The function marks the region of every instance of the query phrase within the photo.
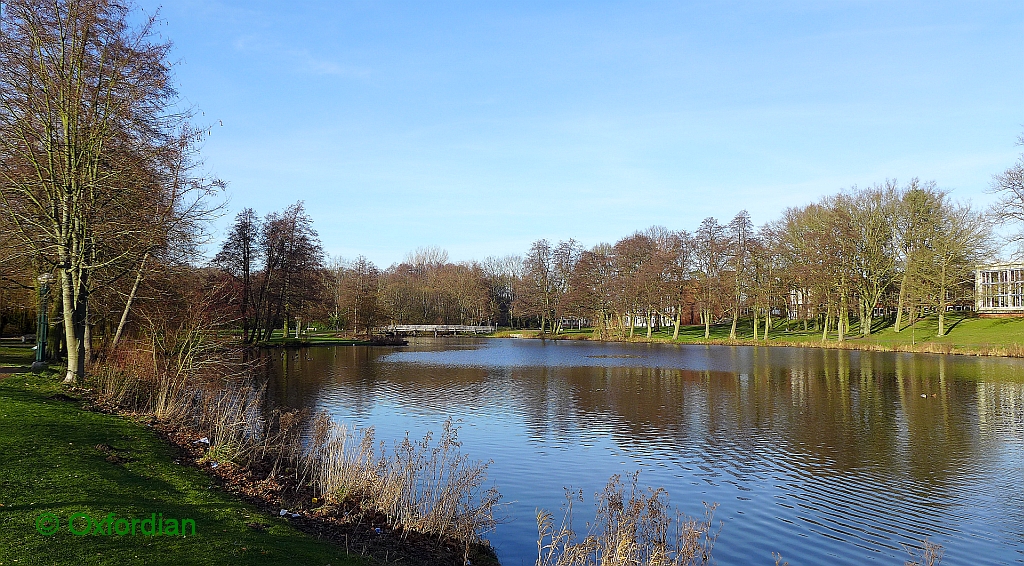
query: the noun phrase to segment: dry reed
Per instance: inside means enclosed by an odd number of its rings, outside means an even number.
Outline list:
[[[309,410],[279,410],[266,413],[263,390],[255,385],[248,366],[232,357],[233,353],[200,333],[185,331],[183,339],[166,336],[112,352],[92,378],[97,395],[109,406],[149,414],[161,421],[190,428],[205,437],[210,446],[200,461],[231,462],[266,472],[268,478],[290,473],[295,490],[311,489],[316,496],[330,503],[355,507],[382,515],[394,528],[463,541],[466,545],[482,542],[481,535],[494,528],[500,496],[494,488],[485,488],[487,463],[470,461],[460,450],[457,427],[447,420],[436,443],[431,432],[416,442],[407,436],[390,450],[375,441],[373,427],[357,433],[332,421],[325,412],[311,417]]]
[[[629,490],[618,475],[612,476],[604,490],[596,496],[598,506],[595,523],[588,523],[589,531],[586,537],[578,541],[572,527],[574,502],[583,502],[582,492],[566,491],[566,500],[561,521],[557,526],[551,513],[541,510],[537,512],[538,534],[538,557],[535,566],[620,566],[633,565],[668,566],[701,565],[710,563],[712,550],[718,534],[712,531],[713,514],[717,505],[705,503],[705,515],[702,521],[669,509],[667,492],[663,489],[639,488],[637,472],[630,476]]]
[[[480,543],[482,534],[491,530],[497,522],[495,515],[501,496],[494,487],[485,489],[487,463],[473,462],[461,452],[457,434],[458,428],[447,420],[436,443],[429,431],[421,440],[413,441],[407,436],[389,452],[383,443],[375,444],[373,427],[363,430],[361,438],[321,413],[314,420],[307,450],[303,458],[304,475],[317,493],[327,501],[339,503],[349,502],[384,515],[394,528],[453,538],[468,543]]]

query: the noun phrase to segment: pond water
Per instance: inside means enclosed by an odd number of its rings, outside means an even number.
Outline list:
[[[536,557],[536,508],[558,512],[564,501],[564,486],[583,490],[589,505],[611,476],[639,471],[641,485],[667,488],[672,504],[689,515],[700,516],[703,501],[719,503],[714,519],[723,523],[713,556],[722,565],[774,564],[773,551],[794,565],[839,564],[902,564],[908,557],[903,544],[917,545],[926,537],[945,546],[944,565],[1024,564],[1024,360],[790,348],[770,348],[494,339],[412,340],[406,348],[340,346],[271,352],[269,395],[272,402],[326,409],[340,422],[361,427],[375,425],[379,440],[440,431],[446,418],[459,419],[462,450],[476,460],[492,460],[487,475],[504,496],[506,521],[488,536],[504,566],[532,565]],[[577,515],[593,517],[592,507],[577,506]]]

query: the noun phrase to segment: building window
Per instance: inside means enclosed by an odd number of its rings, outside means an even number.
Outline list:
[[[978,288],[979,296],[979,306],[984,309],[1019,309],[1024,307],[1024,268],[1012,268],[979,270],[980,279]]]

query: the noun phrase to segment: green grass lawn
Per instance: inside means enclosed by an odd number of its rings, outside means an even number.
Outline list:
[[[175,450],[146,426],[123,418],[81,410],[76,402],[49,398],[61,392],[57,374],[45,373],[41,375],[17,374],[0,380],[0,538],[0,565],[23,564],[157,564],[350,565],[366,563],[327,543],[316,540],[290,527],[283,518],[271,517],[215,488],[211,479],[198,470],[175,464]],[[118,518],[147,518],[153,513],[162,513],[164,518],[192,519],[197,527],[195,536],[104,536],[98,535],[74,536],[67,527],[68,517],[81,512],[99,520],[114,512]],[[60,518],[60,530],[49,537],[37,532],[37,516],[49,512]],[[124,462],[108,462],[111,452]],[[76,530],[85,525],[85,520],[78,520]]]
[[[0,367],[23,366],[30,366],[35,358],[35,351],[31,349],[32,344],[23,345],[19,344],[17,345],[0,345]]]
[[[891,324],[878,323],[870,336],[861,338],[859,325],[855,323],[845,339],[852,344],[876,345],[887,347],[916,344],[921,345],[936,344],[965,349],[1024,345],[1024,318],[983,318],[965,317],[956,312],[946,317],[946,334],[940,338],[937,334],[938,320],[934,314],[920,320],[912,327],[905,327],[897,334]],[[812,328],[804,332],[802,324],[785,321],[774,324],[769,334],[769,342],[790,342],[797,343],[820,342],[821,332]],[[700,343],[705,341],[703,325],[681,326],[678,341],[685,343]],[[712,325],[709,339],[713,341],[724,341],[729,339],[731,323]],[[740,320],[737,327],[737,340],[747,341],[753,339],[752,321],[748,318]],[[672,341],[673,328],[668,326],[652,333],[652,339],[659,341]],[[566,338],[578,338],[592,336],[592,329],[572,329],[559,336]],[[536,330],[498,332],[496,336],[506,336],[510,333],[521,333],[524,337],[535,336]],[[637,327],[634,331],[634,340],[646,341],[646,328]],[[829,334],[828,340],[835,342],[836,336],[834,331]],[[763,320],[759,329],[759,337],[764,335]]]

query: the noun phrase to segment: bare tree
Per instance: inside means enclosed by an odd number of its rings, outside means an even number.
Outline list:
[[[994,176],[992,189],[998,196],[997,202],[992,206],[990,214],[997,224],[1008,226],[1014,226],[1017,231],[1008,237],[1008,243],[1018,246],[1016,252],[1017,257],[1024,256],[1024,153],[1018,159],[1016,163],[1000,174]],[[1018,145],[1024,146],[1024,134],[1018,138]]]
[[[929,237],[929,254],[928,267],[924,272],[925,283],[932,288],[925,296],[932,298],[932,303],[938,313],[938,337],[946,334],[945,318],[950,292],[965,285],[973,275],[974,265],[989,252],[991,239],[990,224],[984,216],[972,210],[968,204],[948,204],[943,208],[941,222],[933,227],[933,232]]]
[[[726,267],[728,258],[728,240],[725,227],[719,224],[715,218],[709,217],[704,220],[694,235],[694,261],[699,290],[698,299],[702,322],[705,327],[705,339],[710,338],[710,326],[713,321],[716,310],[722,302],[722,274]]]
[[[895,181],[888,180],[882,184],[877,184],[870,189],[852,191],[839,197],[839,205],[845,208],[852,219],[853,243],[855,247],[853,284],[858,297],[859,314],[861,334],[866,337],[872,333],[874,310],[885,294],[897,279],[899,266],[896,245],[896,231],[892,223],[899,211],[900,195]]]
[[[552,259],[552,251],[550,243],[544,238],[533,243],[523,262],[524,270],[524,276],[522,280],[522,289],[518,296],[522,312],[540,317],[540,330],[544,333],[551,314],[556,291],[556,277]]]
[[[254,318],[254,306],[253,279],[262,259],[262,249],[260,245],[260,235],[263,229],[259,218],[253,209],[245,208],[236,215],[234,223],[218,254],[213,258],[213,264],[222,269],[241,283],[241,293],[238,299],[238,317],[242,322],[243,340],[250,341],[250,329],[257,324]]]
[[[167,56],[170,44],[153,41],[155,20],[149,19],[133,29],[129,9],[122,4],[100,0],[15,0],[6,2],[4,16],[0,23],[0,198],[24,247],[58,273],[69,364],[66,381],[73,382],[85,374],[89,300],[95,272],[139,253],[148,240],[140,237],[136,221],[121,226],[117,221],[138,213],[141,204],[166,200],[165,195],[151,199],[155,191],[168,191],[167,164],[158,157],[168,147],[184,143],[184,156],[196,141],[191,132],[176,137],[189,116],[171,111],[175,94],[171,86]]]
[[[615,305],[618,299],[614,291],[616,266],[612,247],[607,244],[600,244],[594,248],[582,252],[572,273],[571,290],[567,300],[574,312],[592,321],[594,335],[601,339],[608,338],[610,330],[614,327],[618,318],[615,312]]]
[[[257,324],[253,329],[250,341],[261,335],[263,340],[269,340],[278,320],[282,322],[285,337],[287,337],[290,320],[319,298],[323,253],[318,235],[312,226],[312,220],[306,213],[301,201],[290,206],[280,213],[271,213],[263,220],[259,243],[263,260],[263,269],[260,275],[261,280],[256,299],[255,308]]]
[[[514,327],[517,280],[521,271],[522,260],[519,256],[510,255],[499,258],[489,257],[484,260],[482,267],[496,318],[510,327]]]
[[[617,242],[613,249],[619,301],[623,312],[629,321],[629,338],[633,337],[637,320],[642,314],[650,336],[651,322],[650,306],[655,295],[655,286],[659,283],[660,271],[655,264],[656,244],[650,236],[638,232]]]
[[[666,242],[666,268],[665,273],[666,277],[667,299],[673,308],[673,340],[678,340],[684,304],[692,303],[693,288],[692,267],[693,259],[693,238],[685,231],[679,231],[671,234]]]
[[[919,284],[925,275],[930,255],[928,237],[936,232],[941,220],[942,211],[945,203],[946,193],[936,188],[934,182],[922,183],[916,178],[911,180],[903,193],[897,218],[896,229],[899,256],[902,270],[894,331],[899,333],[902,329],[904,311],[909,307],[911,324],[915,322],[918,310],[913,306],[920,303],[920,297],[910,295],[920,288]]]
[[[351,318],[353,330],[357,331],[361,328],[368,337],[380,320],[379,286],[381,274],[379,269],[365,257],[359,255],[348,267],[344,278],[343,289],[343,295],[347,309],[351,312]]]
[[[736,215],[726,228],[729,241],[729,267],[732,272],[733,284],[732,324],[729,338],[735,340],[737,336],[737,325],[743,300],[748,287],[750,278],[749,267],[751,260],[751,251],[754,244],[754,228],[748,212],[744,210]]]

